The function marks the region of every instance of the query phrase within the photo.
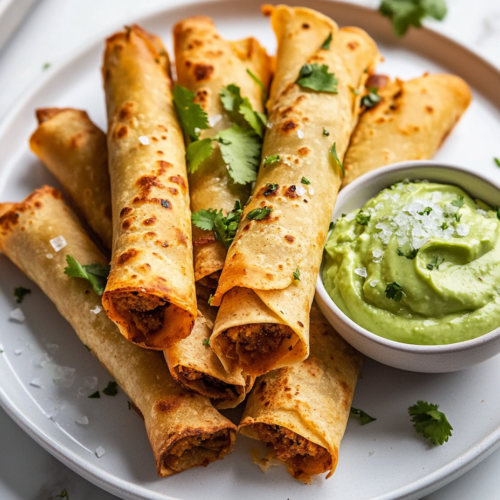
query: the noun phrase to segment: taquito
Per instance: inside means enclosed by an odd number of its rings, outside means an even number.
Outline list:
[[[90,119],[85,111],[67,108],[46,108],[35,111],[39,125],[29,140],[31,149],[55,176],[73,200],[76,208],[106,248],[111,249],[112,242],[111,201],[106,136]]]
[[[264,112],[263,102],[265,98],[263,90],[252,78],[247,70],[253,73],[267,89],[270,78],[270,59],[265,50],[256,39],[252,38],[234,42],[222,39],[210,17],[198,16],[185,19],[176,24],[173,31],[175,57],[178,83],[195,94],[195,100],[208,115],[211,128],[201,131],[200,138],[214,137],[218,132],[231,127],[231,120],[221,103],[220,93],[223,88],[233,84],[240,88],[242,97],[248,97],[254,111]],[[229,174],[217,143],[214,143],[214,149],[210,157],[202,163],[196,171],[189,174],[189,182],[192,213],[204,209],[222,209],[225,215],[233,209],[236,199],[244,205],[251,193],[251,184],[235,184]],[[226,254],[226,249],[223,244],[215,239],[213,233],[193,226],[195,281],[201,280],[205,285],[216,288],[218,275],[222,269]]]
[[[377,105],[367,110],[361,115],[345,157],[344,164],[346,174],[342,183],[342,188],[366,172],[397,162],[412,160],[423,160],[432,158],[467,108],[471,100],[471,91],[467,84],[458,76],[443,74],[426,75],[408,81],[392,80],[382,75],[374,75],[367,83],[367,87],[377,87],[381,100]]]
[[[344,341],[329,325],[317,306],[313,304],[310,317],[310,355],[306,360],[292,366],[278,369],[258,378],[254,389],[248,399],[239,430],[247,436],[267,442],[271,452],[267,458],[274,457],[282,460],[293,477],[304,482],[310,482],[313,475],[329,471],[327,478],[333,474],[337,465],[340,444],[346,428],[355,387],[362,364],[363,356]]]
[[[121,332],[130,341],[145,348],[163,349],[188,336],[193,327],[196,312],[189,199],[183,137],[172,102],[171,83],[157,47],[159,40],[147,34],[136,25],[107,39],[103,67],[103,73],[108,119],[108,148],[113,214],[113,242],[111,271],[103,297],[103,304],[109,317],[117,324]]]
[[[166,476],[222,458],[231,451],[235,438],[235,426],[213,408],[208,398],[184,390],[172,379],[162,354],[139,348],[126,341],[116,326],[100,309],[100,298],[87,280],[65,276],[66,255],[70,255],[82,264],[96,264],[107,265],[107,261],[87,235],[72,212],[64,203],[59,192],[47,186],[33,192],[24,202],[8,206],[9,210],[0,217],[0,249],[31,279],[40,286],[75,330],[79,337],[115,379],[144,417],[147,433],[154,453],[157,471],[160,476]],[[68,244],[49,260],[45,255],[53,250],[49,240],[62,235]]]
[[[228,371],[242,369],[254,376],[307,358],[309,350],[309,313],[331,215],[341,181],[341,169],[331,150],[333,144],[341,162],[358,117],[360,92],[379,57],[376,45],[365,32],[357,28],[339,28],[332,20],[308,8],[267,7],[278,42],[277,65],[268,105],[269,123],[263,146],[263,160],[250,203],[245,209],[233,244],[229,250],[213,303],[220,306],[210,344]],[[337,83],[336,93],[310,90],[296,83],[305,64],[326,65],[329,73],[334,73]],[[328,48],[322,48],[330,37]]]

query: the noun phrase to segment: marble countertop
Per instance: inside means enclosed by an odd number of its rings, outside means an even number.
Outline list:
[[[55,64],[101,32],[111,32],[127,22],[168,4],[168,0],[150,0],[143,2],[132,0],[39,0],[8,43],[0,53],[0,122],[23,93],[39,76],[45,63]],[[111,500],[116,498],[93,485],[70,470],[46,452],[27,435],[0,408],[0,500],[53,500],[63,489],[67,490],[71,500]],[[447,0],[449,14],[442,23],[430,22],[429,26],[469,47],[500,68],[500,0]],[[468,499],[497,500],[500,496],[500,449],[465,475],[427,497],[426,500],[447,500]],[[376,8],[380,0],[350,0],[354,3]]]

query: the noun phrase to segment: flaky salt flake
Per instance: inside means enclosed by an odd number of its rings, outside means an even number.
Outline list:
[[[354,271],[354,273],[362,277],[367,277],[367,272],[366,268],[362,267],[364,268],[356,268]]]
[[[74,421],[78,424],[83,426],[87,426],[89,424],[89,420],[87,416],[84,415],[79,417]]]
[[[210,127],[214,127],[217,123],[219,123],[222,118],[222,116],[221,114],[217,114],[217,115],[210,116],[209,115],[208,120]]]
[[[41,380],[39,378],[35,378],[31,380],[30,385],[36,388],[41,388]]]
[[[273,128],[273,124],[272,122],[268,122],[267,125],[266,125],[268,129],[272,129]]]
[[[99,458],[101,458],[105,453],[105,449],[101,446],[99,446],[95,451],[95,455]]]
[[[484,210],[480,208],[478,208],[477,210],[476,208],[476,213],[485,217],[486,217],[488,213]]]
[[[352,213],[346,215],[345,220],[349,222],[355,219],[356,215]]]
[[[469,226],[466,224],[458,224],[456,228],[456,231],[459,236],[463,236],[464,237],[468,235],[469,233]]]
[[[14,321],[16,322],[23,323],[25,320],[25,316],[23,312],[20,307],[17,307],[10,312],[9,318]]]
[[[67,243],[64,237],[62,236],[57,236],[57,237],[50,240],[50,243],[53,248],[56,252],[60,251],[62,248],[66,247]]]
[[[303,186],[299,185],[300,186],[296,186],[296,193],[298,196],[302,196],[306,193],[306,189]]]
[[[299,129],[297,131],[297,135],[299,139],[303,139],[304,138],[304,134],[303,130]]]
[[[374,288],[375,287],[376,287],[379,282],[379,280],[371,280],[369,284],[370,284],[370,286]]]
[[[22,352],[22,349],[16,349],[14,352],[15,355],[17,356],[21,354],[22,354],[23,350]]]
[[[144,145],[149,145],[150,143],[150,141],[148,137],[146,136],[140,136],[138,139],[141,144]]]
[[[47,255],[46,253],[46,258],[49,259],[53,259],[53,257],[54,257],[52,253],[48,253]]]
[[[64,388],[68,388],[72,386],[75,380],[75,375],[76,369],[68,367],[60,366],[56,366],[56,377],[53,378],[53,383],[57,386]]]
[[[309,190],[309,194],[312,195],[314,194],[314,188],[310,187]]]
[[[97,305],[94,307],[96,308],[89,310],[96,315],[102,311],[102,307],[101,307]]]

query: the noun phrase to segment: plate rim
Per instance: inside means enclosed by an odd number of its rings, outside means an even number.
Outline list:
[[[41,428],[19,409],[0,384],[0,405],[9,416],[39,445],[65,465],[88,481],[112,494],[128,500],[184,500],[164,493],[156,492],[120,478],[90,463],[44,432]],[[454,480],[474,467],[500,447],[500,425],[495,429],[457,458],[429,474],[395,490],[372,498],[371,500],[416,499],[432,492]],[[28,102],[52,80],[74,63],[99,46],[113,28],[110,27],[81,43],[72,53],[58,59],[47,72],[29,84],[23,93],[8,110],[0,122],[0,141],[7,132]],[[435,37],[441,44],[445,44],[465,53],[486,70],[494,74],[500,81],[500,69],[491,62],[462,43],[427,26],[424,26],[418,30],[414,29],[406,37]],[[178,8],[195,6],[208,7],[213,4],[229,3],[233,4],[235,0],[171,0],[169,5],[155,6],[129,22],[134,22],[147,24],[156,16]],[[334,5],[371,15],[377,12],[375,9],[341,0],[317,0],[321,3]],[[293,0],[287,3],[293,6],[300,5],[301,1]],[[495,105],[500,111],[500,101]],[[259,4],[265,1],[252,0]],[[0,192],[4,185],[0,182]],[[416,49],[405,47],[410,51]],[[302,0],[303,5],[308,0]],[[493,100],[488,96],[488,102]]]

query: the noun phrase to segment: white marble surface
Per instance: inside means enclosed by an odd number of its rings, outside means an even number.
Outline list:
[[[40,0],[8,44],[0,53],[0,121],[5,116],[9,109],[42,72],[43,65],[48,62],[54,65],[80,46],[100,33],[111,32],[125,23],[167,4],[169,0],[150,0],[146,2],[134,0]],[[67,489],[70,500],[111,500],[116,498],[78,476],[47,453],[29,437],[0,408],[0,500],[55,500],[62,489]],[[500,0],[448,0],[449,14],[443,23],[430,23],[432,27],[471,48],[500,68]],[[429,496],[425,500],[456,500],[467,499],[496,500],[500,498],[500,452],[499,450],[470,472]],[[356,3],[373,7],[378,6],[379,0],[350,0]]]

